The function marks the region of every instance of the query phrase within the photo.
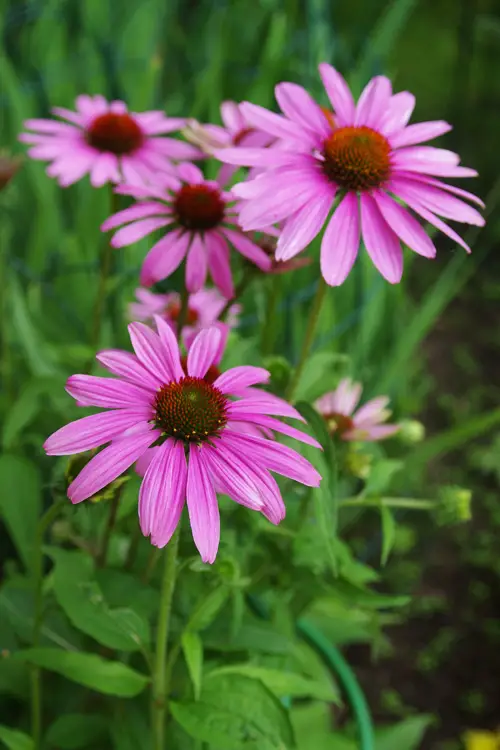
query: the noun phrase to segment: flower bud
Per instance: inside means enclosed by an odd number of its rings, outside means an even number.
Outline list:
[[[399,439],[403,442],[410,445],[421,442],[425,437],[425,426],[417,420],[404,420],[399,423]]]
[[[75,478],[96,454],[98,452],[95,450],[72,456],[69,460],[65,474],[66,490]],[[87,499],[93,503],[114,499],[118,491],[130,478],[130,473],[120,476],[97,493]]]
[[[470,490],[456,486],[447,486],[440,489],[438,500],[434,509],[434,516],[438,525],[451,525],[468,521],[472,518],[471,505],[472,494]]]

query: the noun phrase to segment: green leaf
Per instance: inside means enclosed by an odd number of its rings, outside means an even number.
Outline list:
[[[240,674],[251,678],[260,680],[270,691],[280,698],[287,697],[291,698],[298,697],[307,697],[330,702],[335,702],[339,699],[332,686],[303,676],[297,673],[262,667],[252,664],[236,664],[226,667],[222,667],[212,671],[209,676],[215,676],[225,674]]]
[[[147,648],[150,642],[149,626],[146,620],[130,608],[111,609],[105,600],[97,583],[93,579],[93,562],[89,556],[79,551],[68,551],[50,547],[49,553],[56,563],[53,578],[54,592],[58,602],[74,626],[103,645],[116,650],[132,651]]]
[[[404,465],[404,461],[389,459],[378,461],[374,464],[361,494],[369,496],[374,495],[383,494],[389,489],[392,478]]]
[[[375,750],[410,750],[418,750],[421,746],[421,742],[428,727],[432,721],[432,717],[427,715],[421,715],[409,718],[391,727],[380,729],[376,732]]]
[[[200,637],[196,632],[187,631],[182,634],[181,642],[184,655],[193,685],[195,698],[198,700],[201,692],[203,661],[203,644]]]
[[[0,726],[0,739],[9,750],[34,750],[34,745],[32,739],[26,734],[17,730],[1,725]]]
[[[20,660],[60,674],[68,679],[90,688],[98,692],[123,697],[133,697],[139,694],[149,682],[149,678],[124,664],[114,661],[107,661],[92,653],[74,652],[69,652],[54,648],[35,648],[16,652],[11,658]]]
[[[20,456],[5,454],[0,457],[0,512],[3,517],[21,558],[26,568],[31,569],[38,519],[40,515],[42,501],[40,476],[35,464]]]
[[[396,522],[393,514],[389,508],[382,504],[380,507],[381,520],[382,524],[382,541],[381,562],[382,566],[385,566],[395,541],[396,531]]]
[[[8,693],[24,699],[29,695],[29,672],[27,666],[12,659],[8,656],[3,656],[0,660],[0,694]]]
[[[173,716],[189,735],[201,741],[210,743],[221,750],[286,750],[295,746],[293,732],[286,712],[281,704],[261,682],[241,675],[215,675],[206,679],[199,702],[169,703]]]
[[[319,487],[312,489],[318,528],[323,540],[334,576],[338,573],[337,559],[335,551],[335,540],[337,528],[338,506],[338,470],[336,452],[334,442],[329,434],[324,420],[310,404],[301,401],[296,404],[296,408],[306,420],[323,449],[324,453],[322,457],[317,456],[317,461],[321,463],[320,472],[324,478]]]
[[[274,654],[286,654],[290,652],[293,642],[281,633],[277,633],[274,627],[251,614],[247,614],[244,618],[241,626],[235,634],[231,632],[230,618],[218,618],[204,634],[203,640],[206,647],[215,650],[223,652],[245,651]]]
[[[186,632],[195,632],[203,630],[210,625],[226,602],[229,596],[230,590],[227,586],[222,585],[210,592],[204,600],[200,603],[191,616],[186,627]]]
[[[59,716],[49,728],[45,737],[45,744],[56,747],[60,750],[78,750],[79,748],[94,747],[96,740],[102,739],[102,735],[106,733],[107,729],[107,721],[103,716],[87,714],[70,713]]]
[[[106,568],[95,572],[96,581],[100,588],[106,601],[110,607],[120,607],[131,608],[147,621],[158,612],[158,593],[153,587],[146,584],[133,574],[110,568]]]
[[[332,720],[330,707],[324,703],[307,703],[292,706],[291,719],[296,736],[299,750],[358,750],[357,744],[349,740],[345,740],[339,735],[331,731]]]

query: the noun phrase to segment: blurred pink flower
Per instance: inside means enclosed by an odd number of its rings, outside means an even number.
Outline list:
[[[109,182],[116,183],[123,181],[135,183],[154,179],[159,170],[172,171],[171,160],[183,160],[197,158],[202,154],[192,145],[175,139],[158,136],[180,130],[185,125],[185,119],[167,118],[162,111],[151,111],[140,113],[129,112],[125,103],[121,101],[107,102],[103,96],[80,95],[76,99],[76,112],[58,107],[53,107],[52,112],[67,122],[50,119],[27,119],[24,124],[27,130],[34,131],[21,134],[18,139],[33,146],[27,152],[32,158],[51,162],[47,169],[47,175],[56,178],[61,186],[66,187],[79,180],[88,172],[92,186],[99,187]]]
[[[221,333],[220,350],[214,361],[215,365],[220,363],[230,329],[237,326],[238,316],[241,310],[240,305],[234,304],[229,308],[225,321],[218,321],[219,316],[226,305],[227,301],[216,288],[203,289],[196,293],[189,296],[186,320],[182,330],[182,339],[185,346],[188,350],[197,334],[200,330],[216,325]],[[138,302],[134,302],[129,305],[129,316],[131,320],[153,323],[156,315],[162,317],[171,327],[175,334],[181,310],[181,295],[177,292],[172,292],[165,294],[158,294],[142,288],[137,288],[136,295]]]
[[[269,379],[269,373],[260,367],[240,366],[226,371],[211,385],[204,378],[219,349],[220,333],[216,328],[201,330],[189,350],[186,375],[181,365],[179,347],[172,329],[161,317],[155,317],[158,333],[141,323],[130,323],[129,330],[135,354],[117,350],[100,351],[96,359],[118,378],[75,375],[69,378],[66,389],[79,405],[103,407],[108,411],[86,417],[63,427],[46,440],[44,447],[48,455],[67,455],[83,452],[109,443],[83,469],[68,487],[68,497],[75,504],[90,497],[121,475],[156,443],[156,448],[144,475],[139,495],[139,518],[142,532],[155,546],[162,547],[167,544],[176,528],[186,501],[194,540],[204,562],[213,562],[217,553],[220,534],[220,519],[216,493],[224,493],[242,505],[260,512],[276,525],[285,517],[285,507],[277,483],[271,475],[272,471],[309,486],[318,486],[322,478],[308,461],[289,447],[261,437],[242,434],[233,429],[234,422],[262,425],[319,448],[313,438],[269,415],[295,418],[304,421],[298,412],[286,402],[252,387]]]
[[[227,300],[235,296],[229,257],[229,243],[241,254],[264,271],[268,271],[271,265],[269,257],[240,230],[237,221],[235,199],[231,193],[224,192],[218,182],[205,180],[201,171],[195,165],[184,163],[176,167],[176,175],[159,175],[154,186],[132,186],[124,185],[117,188],[118,193],[134,196],[138,203],[109,217],[101,227],[104,232],[125,224],[112,238],[111,245],[116,248],[132,244],[160,228],[167,227],[167,232],[150,250],[143,263],[140,276],[140,284],[150,286],[159,281],[168,278],[186,257],[186,288],[191,293],[197,292],[204,286],[209,270],[215,284]]]
[[[362,393],[362,385],[347,378],[341,380],[336,390],[324,395],[316,401],[315,406],[317,410],[324,418],[331,433],[339,436],[342,440],[351,441],[378,441],[391,436],[400,429],[399,425],[392,425],[382,424],[390,417],[391,412],[386,408],[389,402],[389,398],[385,396],[375,398],[369,401],[355,412]]]
[[[276,253],[277,260],[288,260],[303,250],[327,224],[321,243],[321,271],[326,282],[334,286],[342,284],[353,266],[362,239],[375,267],[392,284],[400,281],[403,269],[401,241],[411,249],[429,259],[436,255],[436,247],[412,212],[435,226],[469,251],[469,247],[439,216],[478,226],[485,224],[482,215],[454,194],[484,206],[473,194],[440,181],[434,177],[471,177],[477,174],[474,170],[459,166],[459,156],[445,149],[416,145],[445,133],[452,128],[447,122],[437,121],[407,125],[416,101],[408,91],[393,95],[390,81],[384,75],[373,78],[363,91],[357,105],[343,77],[331,66],[323,63],[318,68],[334,113],[325,112],[302,87],[292,83],[280,83],[274,91],[283,116],[246,101],[239,106],[248,124],[274,136],[281,148],[236,147],[216,149],[215,156],[225,163],[250,166],[262,170],[258,177],[234,186],[233,193],[246,200],[238,216],[244,231],[256,230],[277,222],[284,222]]]

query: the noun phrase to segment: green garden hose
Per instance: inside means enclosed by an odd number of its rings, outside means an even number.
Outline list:
[[[365,696],[354,673],[340,652],[313,623],[301,618],[296,623],[297,631],[321,656],[338,678],[353,712],[359,736],[360,750],[375,750],[374,733],[372,719]],[[260,617],[268,619],[268,608],[258,597],[248,596],[249,602],[253,609]]]

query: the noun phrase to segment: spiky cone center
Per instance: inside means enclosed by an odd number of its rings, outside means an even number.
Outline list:
[[[106,113],[95,118],[86,130],[86,140],[89,145],[101,152],[109,152],[119,156],[132,153],[144,143],[144,134],[135,120],[128,114]]]
[[[155,425],[165,436],[180,439],[187,443],[198,443],[205,442],[217,436],[227,423],[228,419],[227,410],[228,402],[222,392],[204,379],[196,377],[187,376],[182,378],[177,382],[171,382],[162,386],[156,394],[154,406],[155,410]]]
[[[169,320],[176,322],[178,321],[181,313],[181,304],[178,302],[171,302],[165,309],[165,317]],[[198,312],[194,309],[188,306],[186,315],[185,324],[192,326],[196,324],[199,320],[199,316]]]
[[[221,224],[224,218],[225,204],[218,189],[207,185],[197,184],[193,185],[185,185],[177,192],[174,202],[174,213],[179,224],[187,230],[198,231],[210,230]]]
[[[340,437],[354,428],[354,421],[350,416],[339,413],[333,412],[323,416],[331,434],[337,435]]]
[[[358,127],[345,127],[334,130],[330,136],[324,141],[323,152],[324,161],[323,169],[327,177],[342,188],[352,191],[363,191],[377,188],[386,182],[390,175],[390,145],[385,137],[369,127],[362,126]]]

